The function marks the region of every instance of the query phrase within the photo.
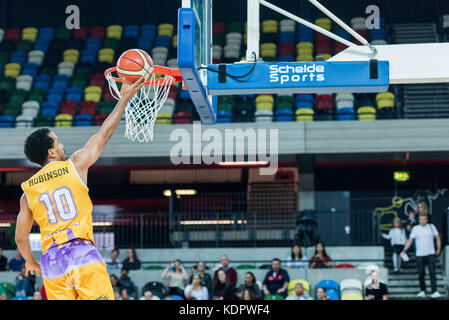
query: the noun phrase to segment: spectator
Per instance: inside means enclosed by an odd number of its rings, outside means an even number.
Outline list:
[[[199,272],[194,272],[192,276],[192,283],[186,286],[184,293],[186,298],[186,299],[190,299],[194,298],[196,300],[208,300],[209,298],[209,293],[207,287],[202,285],[202,282],[201,277]]]
[[[137,251],[133,248],[127,250],[127,257],[123,262],[123,267],[124,267],[128,270],[139,270],[141,267],[141,263],[137,256],[136,252]]]
[[[256,278],[252,272],[247,272],[245,275],[245,282],[242,284],[240,286],[237,290],[236,295],[239,299],[243,299],[246,290],[250,290],[251,292],[251,297],[254,297],[250,300],[258,300],[262,299],[262,293],[259,287],[256,282]]]
[[[395,273],[399,272],[401,265],[401,259],[400,254],[404,248],[404,246],[407,240],[405,230],[403,229],[401,220],[398,218],[393,218],[393,228],[390,229],[388,235],[381,232],[382,238],[390,240],[393,251],[392,257],[394,269]]]
[[[11,259],[9,263],[9,268],[11,271],[20,272],[21,270],[21,266],[26,263],[25,259],[22,256],[19,250],[17,248],[16,250],[16,254],[15,258]]]
[[[48,300],[45,289],[44,285],[42,285],[40,289],[40,292],[43,298],[43,300]]]
[[[111,280],[111,284],[113,289],[114,295],[116,300],[129,300],[128,293],[127,295],[127,290],[123,287],[122,286],[119,280],[115,275],[112,275],[110,276]]]
[[[318,242],[316,245],[315,253],[313,257],[311,259],[309,263],[309,267],[312,268],[331,268],[332,266],[332,262],[331,258],[327,255],[324,244],[322,242]]]
[[[441,240],[438,231],[434,225],[428,223],[428,216],[425,214],[419,214],[419,225],[413,227],[409,238],[401,254],[404,254],[410,247],[414,239],[415,240],[416,254],[416,260],[418,268],[420,291],[417,296],[420,297],[425,297],[426,295],[425,270],[426,266],[428,267],[431,285],[432,294],[431,295],[432,298],[438,298],[442,296],[437,290],[435,270],[435,260],[439,255],[441,251]],[[436,249],[435,246],[434,240],[436,240]]]
[[[17,277],[16,276],[15,291],[15,295],[18,296],[33,296],[34,290],[34,285],[32,280],[30,279],[31,277],[26,274],[26,269],[25,264],[22,264],[21,271]]]
[[[235,300],[234,286],[231,283],[227,273],[222,269],[218,269],[217,277],[214,281],[213,287],[214,293],[213,293],[215,301],[216,300]]]
[[[214,281],[216,281],[219,270],[224,270],[226,273],[232,286],[235,287],[237,284],[237,273],[235,269],[231,267],[230,268],[230,263],[229,259],[227,255],[223,255],[221,258],[221,265],[222,265],[219,269],[215,271],[214,276]]]
[[[245,289],[243,292],[242,298],[243,296],[242,300],[257,300],[255,296],[254,297],[254,293],[253,290],[249,289]]]
[[[294,290],[295,291],[294,295],[289,296],[285,299],[288,300],[312,300],[312,298],[305,292],[302,284],[300,283],[296,283]]]
[[[428,215],[430,217],[431,213],[430,215],[428,204],[427,201],[423,198],[421,198],[418,202],[417,206],[418,214],[421,215],[421,214]]]
[[[0,246],[0,271],[7,271],[8,263],[7,259],[4,255],[3,257],[3,250]]]
[[[165,280],[169,280],[168,285],[170,295],[177,295],[184,296],[184,289],[187,283],[188,279],[188,273],[184,268],[182,263],[178,258],[173,264],[169,263],[162,273],[161,278]]]
[[[121,271],[121,275],[119,279],[121,286],[126,289],[127,293],[129,297],[134,297],[132,298],[137,299],[137,289],[134,283],[129,276],[129,272],[127,268],[123,267]]]
[[[408,217],[406,226],[407,234],[408,232],[407,236],[409,235],[411,231],[414,226],[419,224],[416,218],[416,212],[413,208],[409,207],[408,210]]]
[[[199,273],[201,281],[201,285],[207,288],[209,295],[211,295],[212,285],[212,278],[210,274],[206,272],[206,266],[204,262],[202,261],[198,261],[196,267],[192,268],[190,281],[191,284],[193,279],[193,275],[195,272]]]
[[[369,284],[365,286],[365,299],[368,300],[388,300],[388,290],[386,284],[380,282],[379,277],[379,273],[377,270],[373,270],[370,276],[371,280]]]
[[[307,268],[309,264],[308,261],[309,259],[305,256],[302,255],[301,247],[299,245],[295,244],[292,248],[291,253],[287,258],[287,268]]]
[[[272,260],[271,266],[271,270],[267,272],[263,282],[263,291],[265,295],[269,295],[276,294],[283,296],[284,298],[287,296],[288,290],[287,291],[289,281],[290,281],[287,271],[281,268],[281,261],[276,258]]]
[[[160,300],[160,298],[156,296],[153,295],[151,291],[147,290],[149,291],[145,291],[144,294],[139,300]]]
[[[33,300],[44,300],[40,291],[35,291],[33,295]]]
[[[107,269],[107,271],[109,274],[113,274],[118,273],[121,271],[122,267],[122,265],[119,258],[119,250],[116,248],[111,251],[110,256],[109,258],[104,258]]]
[[[327,300],[326,292],[325,288],[321,287],[320,287],[318,288],[317,289],[317,300]]]
[[[0,285],[0,301],[3,300],[7,300],[7,296],[5,291],[2,285]]]
[[[170,295],[166,295],[168,296],[165,296],[164,300],[173,300],[173,297]]]

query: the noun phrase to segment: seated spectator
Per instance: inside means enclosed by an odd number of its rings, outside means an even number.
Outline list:
[[[162,273],[161,278],[165,280],[169,280],[168,285],[170,295],[177,295],[184,296],[184,289],[187,283],[188,279],[188,273],[184,268],[182,263],[179,259],[175,260],[174,264],[169,263]]]
[[[327,300],[326,292],[325,288],[323,288],[321,287],[317,289],[317,300]]]
[[[164,300],[173,300],[173,299],[172,295],[169,295],[165,296]]]
[[[141,263],[137,256],[136,252],[137,251],[133,248],[127,250],[127,257],[123,262],[123,267],[124,267],[129,270],[139,270],[141,267]]]
[[[309,264],[309,260],[306,256],[302,255],[301,248],[299,245],[295,244],[292,248],[291,253],[287,258],[287,268],[308,268]]]
[[[5,291],[3,285],[0,285],[0,300],[7,300],[7,296]]]
[[[252,290],[250,289],[246,289],[243,291],[242,298],[243,296],[242,300],[259,300],[257,299],[256,299]]]
[[[33,296],[34,290],[34,285],[32,280],[31,279],[32,276],[26,274],[26,269],[25,264],[22,264],[21,273],[16,277],[15,288],[15,296]]]
[[[218,269],[217,277],[214,281],[213,286],[213,295],[215,300],[235,300],[234,286],[232,285],[228,276],[226,272],[222,269],[220,269],[219,271]]]
[[[252,272],[247,272],[245,275],[245,281],[237,290],[236,295],[239,299],[243,299],[244,294],[245,290],[249,290],[253,293],[251,294],[252,298],[251,300],[258,300],[262,299],[262,293],[259,287],[256,282],[256,278]]]
[[[160,298],[156,296],[153,295],[151,291],[147,290],[149,291],[145,291],[144,294],[139,300],[160,300]]]
[[[221,267],[215,271],[214,276],[214,281],[216,281],[219,270],[224,270],[226,273],[232,286],[235,287],[237,284],[237,273],[235,269],[230,266],[230,261],[227,255],[223,255],[221,258]]]
[[[41,291],[35,291],[33,295],[33,300],[44,300],[40,292]]]
[[[111,279],[111,283],[114,294],[116,300],[129,300],[128,293],[127,295],[127,290],[123,287],[122,286],[119,280],[115,275],[111,275],[110,277]]]
[[[129,297],[134,297],[132,298],[137,299],[137,289],[134,283],[129,276],[129,271],[124,266],[121,271],[121,275],[119,279],[120,283],[121,284],[123,288],[125,288]]]
[[[199,272],[195,272],[192,276],[192,283],[186,286],[184,293],[186,299],[192,300],[193,297],[196,300],[208,300],[209,298],[209,293],[207,287],[203,286],[201,280],[200,274]]]
[[[0,271],[7,271],[8,266],[8,262],[6,257],[4,256],[3,255],[3,248],[0,247]]]
[[[23,258],[19,250],[17,248],[16,250],[16,254],[15,258],[11,259],[9,263],[9,268],[11,271],[20,272],[21,270],[21,266],[26,263],[25,259]]]
[[[311,259],[309,263],[309,268],[331,268],[332,266],[332,262],[331,258],[327,255],[324,244],[322,242],[318,242],[316,245],[315,253],[313,257]]]
[[[194,273],[199,273],[199,274],[201,281],[201,285],[207,288],[209,295],[211,295],[212,285],[212,279],[211,275],[207,272],[206,271],[206,266],[204,262],[202,261],[198,261],[196,267],[192,268],[191,272],[190,285],[192,282]]]
[[[305,292],[302,284],[300,283],[296,283],[294,291],[294,295],[289,296],[285,299],[288,300],[312,300],[312,298]]]
[[[271,267],[270,271],[268,271],[264,279],[263,284],[263,291],[265,295],[271,295],[275,294],[283,296],[285,298],[288,292],[288,284],[290,280],[289,276],[286,270],[281,268],[281,261],[276,258],[272,260]]]
[[[387,285],[379,281],[379,273],[377,270],[373,270],[370,275],[371,279],[370,283],[365,287],[365,299],[368,300],[388,300],[388,292]]]
[[[107,268],[107,272],[110,274],[120,273],[121,269],[122,269],[122,265],[119,258],[119,250],[117,249],[113,249],[110,254],[110,257],[104,259]]]

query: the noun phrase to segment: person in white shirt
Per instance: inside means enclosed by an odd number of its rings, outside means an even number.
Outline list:
[[[401,254],[404,254],[410,247],[414,239],[415,240],[416,252],[416,259],[418,267],[420,290],[417,297],[426,297],[425,271],[425,267],[428,267],[432,291],[431,298],[438,298],[442,296],[437,290],[435,270],[435,260],[441,251],[441,240],[438,231],[434,225],[428,223],[428,218],[427,214],[419,214],[419,224],[413,227],[409,238]],[[435,247],[435,241],[436,243],[436,250]]]
[[[198,272],[194,272],[192,276],[192,284],[187,285],[184,292],[186,299],[190,299],[194,298],[196,300],[208,300],[209,296],[207,288],[201,284],[201,280],[200,275]]]
[[[294,295],[288,296],[287,296],[286,300],[313,300],[308,294],[308,293],[304,291],[304,288],[302,284],[300,283],[296,283],[295,287],[294,291],[295,289]]]
[[[401,265],[401,258],[399,254],[401,253],[407,240],[405,230],[403,229],[401,220],[398,217],[393,220],[393,228],[389,230],[388,234],[381,233],[382,237],[389,240],[393,249],[392,259],[395,273],[399,272]]]
[[[287,258],[287,262],[286,264],[287,268],[308,268],[309,264],[309,260],[304,254],[303,256],[301,248],[299,245],[295,244],[292,248],[291,253]]]

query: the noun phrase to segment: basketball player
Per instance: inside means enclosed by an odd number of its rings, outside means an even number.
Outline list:
[[[88,193],[87,180],[88,170],[99,158],[106,144],[118,126],[128,102],[144,85],[144,79],[140,78],[136,83],[121,86],[121,98],[112,112],[104,122],[98,133],[91,138],[84,147],[76,152],[67,160],[63,145],[54,133],[46,128],[39,129],[29,135],[25,141],[24,152],[29,160],[42,166],[41,170],[21,185],[24,192],[20,200],[20,211],[17,218],[15,239],[21,253],[26,261],[26,273],[42,275],[46,292],[49,300],[113,300],[114,296],[110,280],[104,261],[94,245],[92,218],[92,203]],[[34,219],[40,227],[43,254],[39,264],[33,256],[29,241],[29,234]]]

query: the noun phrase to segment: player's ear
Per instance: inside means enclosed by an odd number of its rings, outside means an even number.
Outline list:
[[[56,150],[53,146],[52,148],[48,149],[48,158],[56,158],[57,156]]]

